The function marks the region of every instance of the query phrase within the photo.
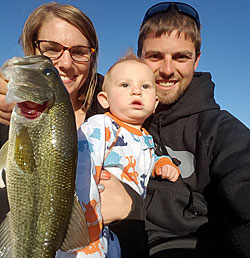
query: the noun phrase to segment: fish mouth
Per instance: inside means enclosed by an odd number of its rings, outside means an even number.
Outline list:
[[[48,102],[44,102],[43,104],[40,104],[29,101],[24,101],[26,102],[17,103],[17,105],[20,110],[20,114],[24,117],[28,119],[34,119],[38,117],[46,110],[48,106]]]

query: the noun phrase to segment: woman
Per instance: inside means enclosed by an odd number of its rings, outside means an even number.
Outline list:
[[[91,108],[92,101],[95,91],[99,91],[101,85],[102,77],[96,73],[97,65],[98,41],[95,29],[91,21],[85,14],[75,7],[71,5],[61,5],[57,3],[49,3],[40,6],[30,15],[25,23],[22,34],[19,41],[22,46],[25,55],[29,55],[40,54],[45,55],[51,58],[54,66],[58,69],[60,76],[70,95],[76,118],[77,129],[85,118],[97,112],[97,100]],[[14,106],[9,104],[6,108],[9,112]],[[1,105],[5,102],[1,96]],[[95,88],[98,80],[98,88]],[[1,89],[2,94],[5,89]]]
[[[54,65],[58,70],[62,80],[66,87],[70,95],[75,114],[77,129],[85,119],[94,114],[104,112],[97,100],[96,95],[101,89],[103,77],[96,72],[98,47],[98,41],[95,30],[92,23],[87,16],[78,9],[70,5],[62,5],[55,3],[49,3],[40,6],[29,16],[24,26],[20,41],[25,55],[29,55],[40,54],[50,56]],[[5,104],[6,84],[0,77],[0,142],[2,145],[7,138],[7,129],[5,125],[9,125],[10,115],[13,108],[13,104]],[[123,249],[128,249],[132,241],[132,252],[139,247],[137,233],[133,238],[129,232],[131,241],[128,241],[126,231],[127,225],[125,221],[122,225],[115,223],[112,226],[114,232],[122,231],[125,234],[118,237],[125,243]],[[108,203],[113,201],[109,199],[115,191],[115,184],[120,182],[114,178],[103,183],[107,188],[103,193],[101,197],[104,203]],[[0,188],[0,224],[9,210],[5,188]],[[102,210],[104,222],[111,223],[114,219],[119,221],[124,218],[119,216],[120,212],[116,215],[113,210],[112,213],[106,204]],[[127,197],[128,207],[132,203],[131,199],[127,196],[125,189],[120,189],[119,195],[123,194]],[[80,50],[84,51],[82,56],[79,60],[77,53],[79,49],[71,47],[84,46]],[[132,218],[135,228],[138,228],[136,219]],[[141,205],[138,197],[138,202],[134,201],[137,207]],[[143,227],[140,219],[139,224],[139,228]],[[133,257],[128,254],[124,257]],[[112,186],[107,186],[112,182]],[[142,210],[138,207],[138,211]]]
[[[75,114],[77,128],[88,117],[96,113],[103,112],[96,99],[96,94],[100,91],[103,77],[96,72],[97,66],[98,41],[95,29],[91,21],[83,12],[71,5],[61,5],[57,3],[49,3],[40,6],[29,16],[24,26],[20,41],[25,55],[31,55],[38,54],[48,55],[52,60],[54,65],[58,70],[62,80],[66,87],[70,95]],[[0,111],[1,123],[9,124],[10,113],[14,106],[14,104],[5,104],[6,84],[2,79],[0,82]],[[5,188],[0,188],[0,224],[9,210]],[[8,139],[8,127],[0,123],[0,137],[1,145]],[[46,53],[47,48],[52,51]],[[71,48],[76,46],[79,48]],[[93,99],[93,104],[91,105]]]

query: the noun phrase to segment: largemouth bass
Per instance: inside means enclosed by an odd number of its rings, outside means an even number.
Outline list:
[[[77,136],[75,118],[69,95],[50,59],[43,56],[29,56],[29,57],[9,59],[2,67],[2,73],[9,81],[8,86],[7,101],[17,103],[13,111],[10,125],[9,140],[5,147],[7,152],[6,171],[7,190],[10,208],[10,213],[0,230],[0,256],[7,257],[9,253],[16,258],[54,257],[57,250],[61,247],[65,250],[81,248],[89,243],[88,231],[83,212],[79,208],[75,195],[75,178],[77,158]],[[67,230],[71,243],[65,238]],[[72,240],[75,233],[78,243]]]

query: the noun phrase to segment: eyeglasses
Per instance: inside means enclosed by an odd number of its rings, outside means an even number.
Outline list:
[[[44,40],[38,40],[34,42],[36,46],[42,55],[46,56],[52,59],[52,60],[56,60],[60,58],[63,54],[65,50],[68,50],[73,60],[78,63],[84,63],[89,61],[91,57],[91,56],[95,51],[95,49],[90,47],[84,46],[79,46],[67,47],[60,44],[56,42]]]
[[[200,21],[198,13],[193,7],[187,4],[179,2],[163,2],[155,5],[148,9],[145,15],[143,20],[142,25],[151,17],[161,12],[167,12],[171,6],[174,6],[177,10],[180,13],[188,16],[195,20],[196,23],[199,30],[200,30]]]

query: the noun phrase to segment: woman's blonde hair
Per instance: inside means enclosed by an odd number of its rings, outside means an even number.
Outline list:
[[[22,34],[19,41],[23,49],[25,55],[34,55],[36,48],[35,42],[37,39],[39,31],[43,23],[53,18],[58,18],[65,21],[70,24],[76,27],[87,39],[89,43],[89,46],[95,49],[95,51],[92,55],[90,61],[90,69],[88,77],[85,82],[82,86],[79,92],[79,99],[83,100],[82,109],[86,112],[91,104],[97,81],[97,57],[98,49],[99,45],[97,35],[94,27],[91,21],[82,11],[75,7],[71,5],[67,4],[60,4],[53,2],[52,3],[44,4],[40,6],[32,12],[26,21],[23,28]]]

